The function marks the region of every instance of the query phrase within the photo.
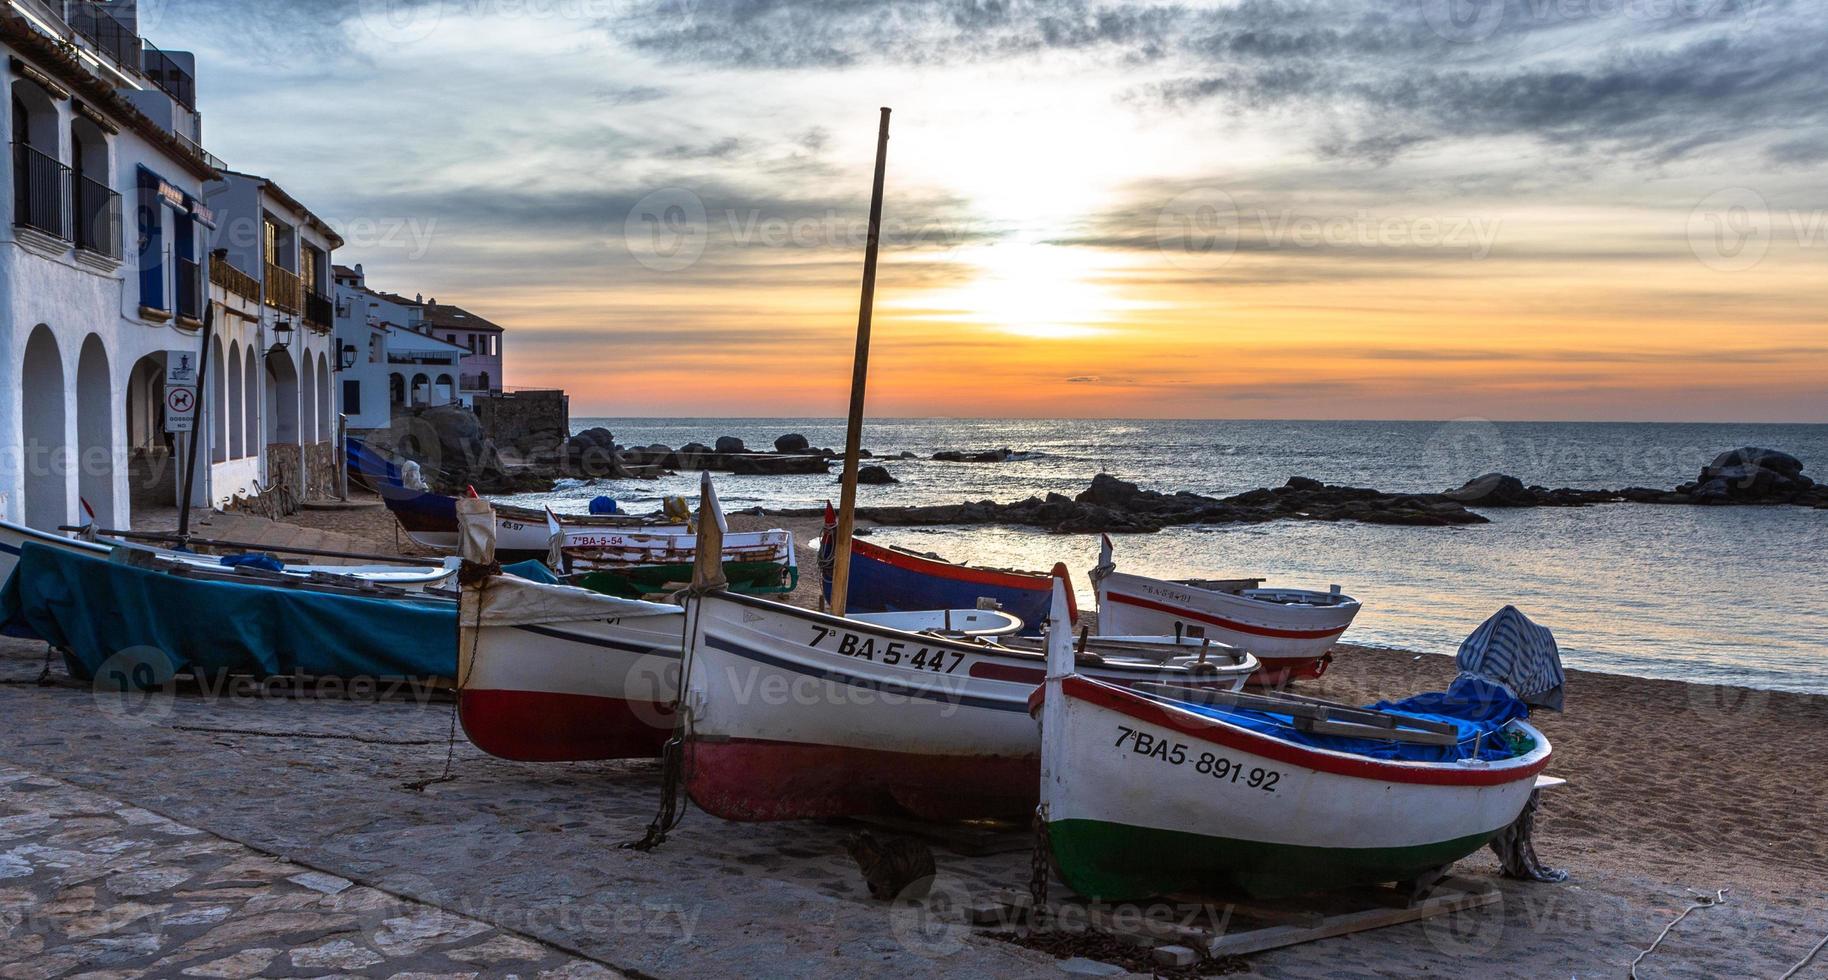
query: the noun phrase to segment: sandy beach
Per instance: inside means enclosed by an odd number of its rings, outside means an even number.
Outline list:
[[[1024,949],[957,926],[923,931],[869,896],[842,846],[852,823],[731,824],[691,812],[667,846],[645,856],[613,847],[638,836],[659,803],[659,770],[653,762],[523,765],[491,759],[451,734],[448,702],[178,697],[152,718],[124,721],[82,684],[35,685],[43,647],[7,640],[0,647],[0,868],[27,869],[0,891],[34,931],[0,953],[0,978],[75,975],[104,961],[62,908],[144,908],[106,935],[151,952],[123,963],[189,972],[250,946],[262,968],[190,975],[309,975],[285,964],[314,962],[326,928],[345,938],[368,975],[475,975],[476,947],[517,943],[540,976],[731,976],[762,957],[784,976],[893,973],[899,977],[1112,975],[1116,967]],[[1698,892],[1727,891],[1727,905],[1692,913],[1644,964],[1644,977],[1777,976],[1828,930],[1828,812],[1815,745],[1828,720],[1828,699],[1569,671],[1566,714],[1536,716],[1558,751],[1551,771],[1570,783],[1546,794],[1536,839],[1543,862],[1571,873],[1561,885],[1499,881],[1496,860],[1485,851],[1461,863],[1460,874],[1501,888],[1499,906],[1251,956],[1248,971],[1264,977],[1467,975],[1617,975]],[[131,896],[110,892],[110,846],[134,828],[74,830],[33,808],[78,792],[100,794],[82,812],[150,812],[224,848],[275,864],[267,876],[282,895],[189,887],[197,852],[141,841],[132,870],[178,884]],[[1356,702],[1444,687],[1454,672],[1448,656],[1346,646],[1311,693]],[[1008,852],[972,857],[936,842],[940,894],[957,903],[1027,884],[1028,853],[1018,840]],[[378,549],[392,549],[391,521],[379,510],[304,513],[297,521],[358,535]],[[371,906],[391,896],[384,918],[289,888],[297,870],[353,882]],[[399,921],[454,916],[401,953]],[[187,926],[203,903],[221,911],[207,934]],[[752,515],[732,515],[737,528],[780,525]],[[411,784],[442,774],[449,751],[451,779],[417,790]],[[296,918],[273,922],[271,906],[283,898]],[[814,520],[792,524],[800,541],[817,535]],[[812,602],[817,584],[807,575],[796,601]],[[52,852],[63,870],[37,873]]]

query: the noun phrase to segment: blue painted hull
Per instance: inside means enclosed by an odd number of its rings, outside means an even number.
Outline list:
[[[874,554],[880,549],[862,542],[854,542],[846,607],[847,612],[898,612],[976,608],[982,598],[994,599],[1001,609],[1024,620],[1022,635],[1037,636],[1051,608],[1052,578],[1034,575],[1032,587],[1020,587],[1012,583],[986,580],[995,577],[1010,577],[961,566],[931,567],[937,562],[919,562],[927,568],[910,568]],[[826,547],[821,547],[821,560],[824,594],[830,600],[831,574]]]

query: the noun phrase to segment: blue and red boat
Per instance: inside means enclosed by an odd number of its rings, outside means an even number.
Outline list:
[[[1024,620],[1022,635],[1038,636],[1049,614],[1054,579],[1068,581],[1067,594],[1071,605],[1070,575],[1064,563],[1056,563],[1051,573],[977,568],[897,548],[881,546],[853,538],[846,610],[852,613],[904,612],[978,607],[981,599],[994,599],[1000,609]],[[836,536],[836,514],[828,503],[819,554],[825,599],[830,600]]]

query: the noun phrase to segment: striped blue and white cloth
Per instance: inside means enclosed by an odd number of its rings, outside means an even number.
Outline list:
[[[1513,606],[1507,605],[1480,625],[1460,646],[1456,662],[1460,670],[1503,685],[1519,699],[1532,706],[1562,711],[1565,679],[1556,641],[1550,630],[1535,623]]]

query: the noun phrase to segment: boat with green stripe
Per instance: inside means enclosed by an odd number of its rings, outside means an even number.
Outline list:
[[[1411,880],[1474,853],[1517,820],[1552,754],[1549,740],[1518,716],[1471,728],[1399,711],[1379,711],[1286,696],[1204,695],[1162,687],[1120,688],[1074,673],[1070,643],[1050,643],[1048,680],[1029,702],[1042,724],[1042,798],[1053,858],[1063,880],[1079,894],[1108,902],[1187,892],[1286,895],[1365,884]],[[1252,711],[1287,718],[1292,736],[1249,719]],[[1387,746],[1383,751],[1352,751],[1366,744]],[[1055,613],[1064,623],[1064,601],[1056,600]]]

